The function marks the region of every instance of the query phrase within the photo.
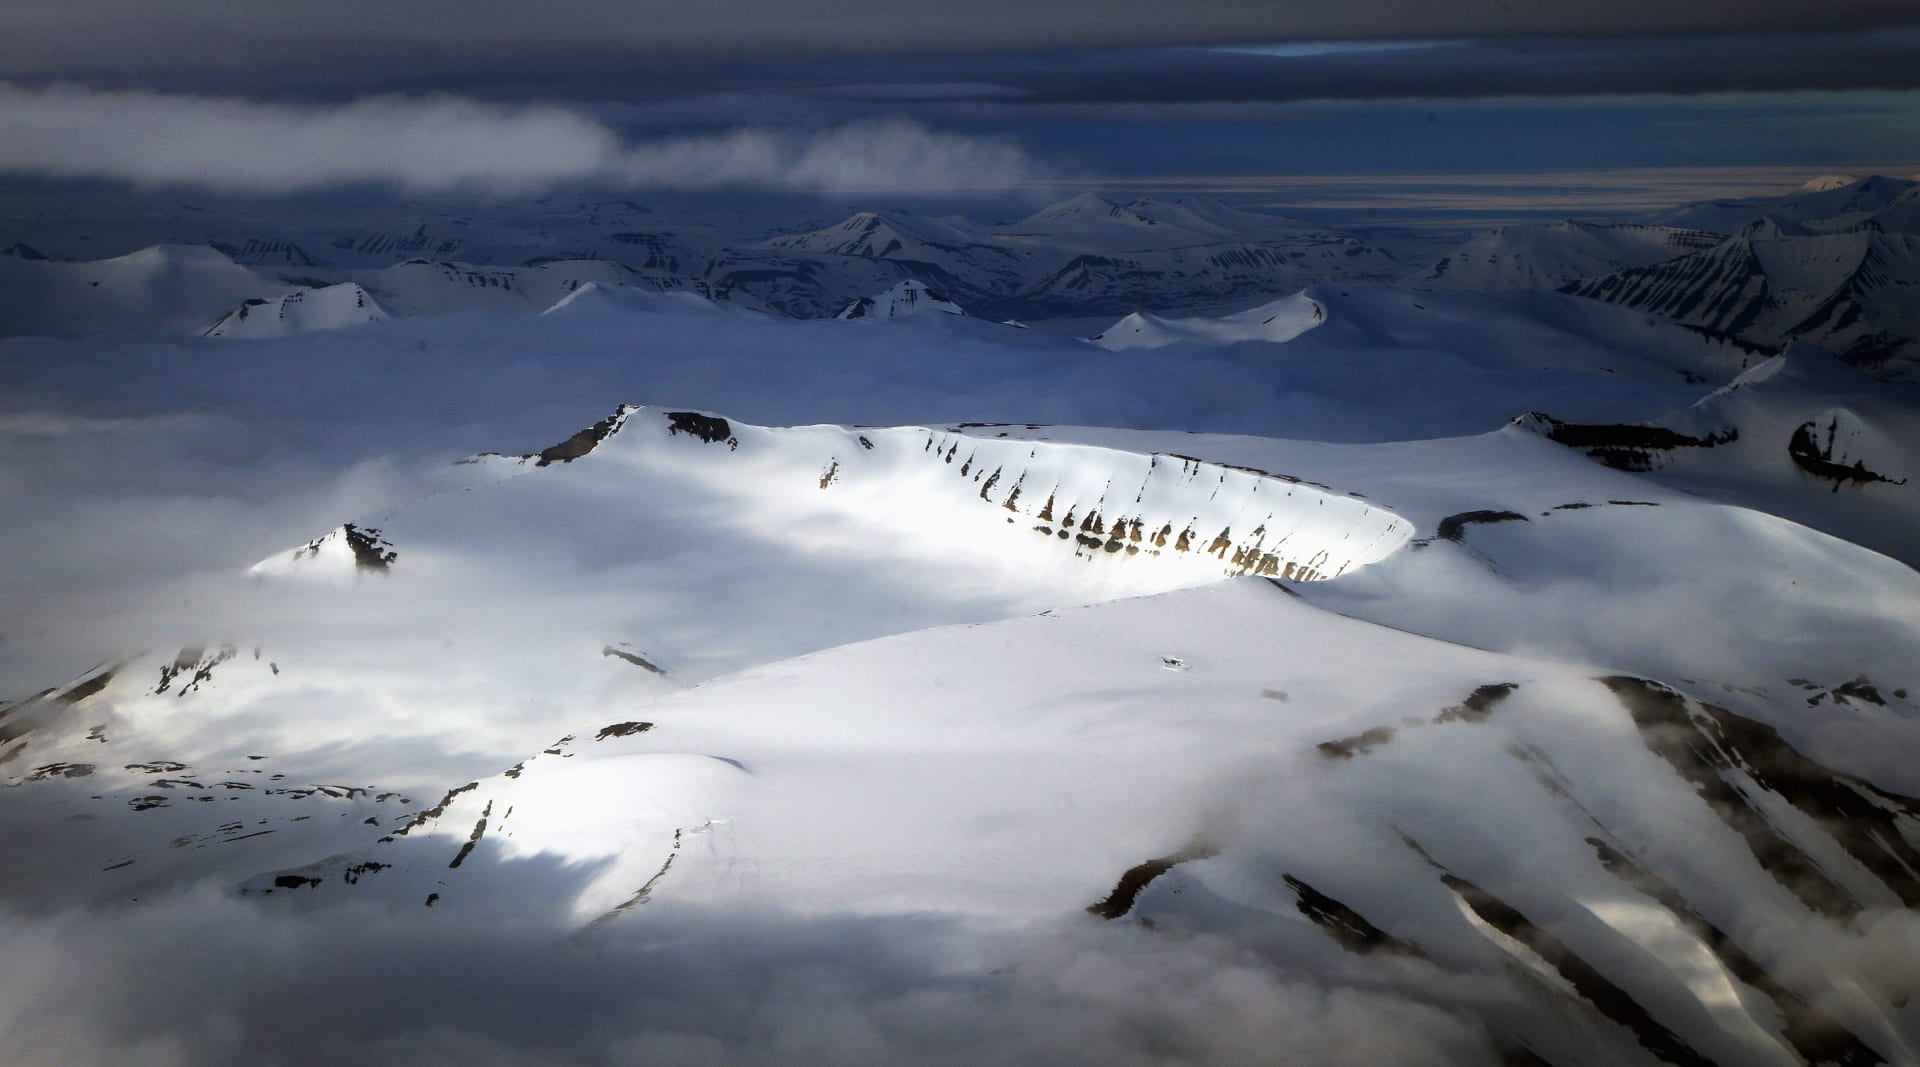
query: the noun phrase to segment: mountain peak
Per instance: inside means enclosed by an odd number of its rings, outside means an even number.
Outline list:
[[[861,319],[891,319],[927,312],[963,316],[967,314],[960,306],[916,279],[908,278],[877,296],[857,299],[846,306],[833,317],[842,320]]]
[[[1860,181],[1859,177],[1851,175],[1833,174],[1827,174],[1810,179],[1801,186],[1798,191],[1803,192],[1824,192],[1842,188]]]

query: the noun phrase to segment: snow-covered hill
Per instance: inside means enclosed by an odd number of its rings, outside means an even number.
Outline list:
[[[205,331],[205,336],[240,338],[278,337],[300,332],[336,329],[353,325],[386,321],[392,315],[356,283],[342,283],[315,289],[302,289],[274,300],[250,300],[223,316]]]

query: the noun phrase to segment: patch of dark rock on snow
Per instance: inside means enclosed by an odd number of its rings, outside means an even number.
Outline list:
[[[422,811],[404,826],[395,831],[395,836],[405,836],[412,830],[444,815],[447,809],[457,797],[478,787],[478,780],[450,790],[435,806]]]
[[[1848,466],[1833,459],[1834,442],[1838,428],[1837,418],[1830,421],[1826,429],[1827,443],[1822,447],[1818,438],[1820,431],[1816,423],[1808,421],[1793,432],[1788,445],[1789,456],[1800,469],[1820,479],[1833,481],[1836,494],[1843,485],[1879,483],[1905,485],[1906,479],[1893,479],[1870,470],[1859,460]]]
[[[344,537],[355,558],[357,570],[385,573],[397,559],[397,553],[389,543],[382,539],[378,529],[359,527],[353,524],[342,525]]]
[[[1284,883],[1296,894],[1296,908],[1349,952],[1361,955],[1379,951],[1426,958],[1425,953],[1415,946],[1384,932],[1344,903],[1319,891],[1303,880],[1289,874],[1283,876]]]
[[[732,435],[730,423],[724,418],[694,412],[670,412],[665,415],[669,421],[668,430],[670,435],[686,434],[709,444],[726,443],[730,449],[738,449],[738,438]]]
[[[1181,850],[1168,856],[1149,860],[1130,869],[1122,875],[1112,892],[1103,900],[1088,907],[1087,911],[1105,920],[1113,920],[1123,917],[1131,911],[1139,895],[1156,879],[1181,863],[1208,858],[1217,854],[1217,849],[1203,840],[1197,839]]]
[[[276,889],[283,889],[313,888],[319,886],[322,880],[320,878],[288,874],[275,877],[273,884]]]
[[[595,742],[636,735],[654,728],[651,722],[632,721],[609,725],[601,729],[594,738]]]
[[[610,921],[619,915],[645,903],[650,897],[652,890],[671,869],[682,845],[684,829],[676,828],[672,845],[667,857],[660,868],[629,898],[611,910],[595,918],[590,925],[598,926]]]
[[[342,872],[342,878],[345,883],[351,885],[356,885],[363,876],[383,870],[388,869],[391,865],[374,861],[367,861],[346,867]]]
[[[1877,687],[1870,682],[1865,676],[1861,675],[1852,680],[1810,697],[1806,700],[1807,706],[1818,706],[1831,698],[1836,705],[1847,705],[1854,699],[1882,707],[1886,706],[1886,700]],[[1904,696],[1904,691],[1895,690],[1896,697]],[[1809,689],[1818,688],[1810,685]]]
[[[77,779],[91,776],[95,770],[95,765],[84,763],[53,763],[35,769],[24,781],[37,782],[56,778],[63,779]]]
[[[1526,516],[1511,511],[1477,510],[1448,516],[1440,521],[1433,539],[1461,542],[1464,537],[1465,527],[1472,524],[1488,524],[1513,521],[1529,521]]]
[[[632,664],[658,675],[666,675],[667,671],[643,657],[637,654],[610,645],[602,647],[602,656],[616,658]]]
[[[1365,754],[1374,748],[1389,743],[1395,732],[1389,727],[1382,726],[1371,728],[1359,734],[1319,744],[1315,747],[1326,759],[1350,760],[1357,754]]]
[[[493,803],[489,801],[475,825],[468,840],[462,845],[454,859],[449,863],[449,869],[459,868],[477,846],[486,833]]]
[[[618,429],[628,414],[627,409],[623,408],[563,441],[542,451],[535,456],[536,466],[542,467],[557,463],[567,463],[591,453],[599,444]]]
[[[1531,412],[1515,421],[1565,446],[1582,450],[1591,458],[1615,469],[1637,472],[1653,470],[1665,463],[1661,456],[1680,448],[1709,448],[1733,442],[1740,436],[1737,428],[1728,428],[1697,437],[1659,427],[1625,424],[1579,424],[1563,422],[1538,412]]]
[[[70,705],[79,703],[103,691],[112,680],[115,674],[115,669],[106,669],[74,685],[57,695],[55,699]],[[93,738],[89,739],[105,740],[102,738]]]
[[[1460,704],[1443,709],[1435,718],[1436,724],[1460,720],[1475,723],[1484,721],[1492,710],[1514,693],[1518,687],[1518,683],[1506,682],[1479,686]]]

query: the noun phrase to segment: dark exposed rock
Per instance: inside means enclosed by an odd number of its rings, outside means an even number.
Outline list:
[[[1477,510],[1451,515],[1441,520],[1434,535],[1436,539],[1458,542],[1463,540],[1466,526],[1473,524],[1487,524],[1514,521],[1531,521],[1522,515],[1511,511]]]
[[[1207,858],[1217,854],[1217,849],[1203,840],[1197,839],[1180,851],[1165,857],[1149,860],[1130,869],[1124,873],[1111,893],[1103,901],[1089,906],[1086,911],[1110,921],[1122,917],[1131,911],[1138,897],[1150,883],[1180,863]]]
[[[457,797],[462,794],[477,788],[479,783],[475,781],[451,790],[434,806],[422,811],[404,826],[395,831],[395,836],[404,836],[414,829],[440,817]]]
[[[1533,411],[1521,419],[1557,443],[1584,451],[1588,456],[1608,466],[1627,471],[1648,471],[1663,465],[1665,456],[1680,448],[1711,448],[1738,440],[1739,430],[1731,427],[1699,437],[1660,427],[1625,424],[1583,424],[1567,423]]]
[[[1289,874],[1282,877],[1297,896],[1297,909],[1348,951],[1361,955],[1382,951],[1425,958],[1425,954],[1417,947],[1385,933],[1344,903],[1319,891],[1303,880]]]
[[[693,412],[668,412],[667,416],[669,435],[686,434],[709,444],[726,443],[731,450],[738,447],[738,439],[732,433],[729,422],[724,418]]]
[[[643,657],[637,654],[610,645],[603,647],[602,652],[603,657],[613,657],[627,662],[659,675],[665,675],[667,671]]]
[[[1395,731],[1390,727],[1381,726],[1371,728],[1359,734],[1319,744],[1315,747],[1327,759],[1350,760],[1357,754],[1364,754],[1391,741]]]
[[[554,463],[567,463],[591,453],[597,445],[617,430],[627,416],[627,410],[623,408],[563,441],[536,454],[536,466],[544,467]]]
[[[53,763],[35,769],[25,780],[29,782],[43,781],[56,778],[65,779],[76,779],[91,776],[95,770],[95,765],[86,763]]]
[[[381,531],[368,527],[360,527],[353,524],[345,524],[342,528],[344,538],[354,556],[357,570],[383,573],[387,571],[397,558],[397,553],[390,544],[382,539]]]
[[[1517,690],[1518,683],[1489,683],[1478,687],[1460,704],[1443,709],[1436,717],[1435,722],[1449,722],[1459,720],[1478,723],[1485,720],[1491,710],[1503,702]]]
[[[1834,443],[1838,428],[1838,418],[1830,420],[1826,430],[1826,442],[1823,446],[1819,441],[1820,429],[1815,422],[1804,423],[1795,430],[1788,443],[1788,455],[1799,468],[1818,478],[1832,481],[1834,493],[1847,484],[1862,485],[1872,483],[1906,485],[1905,478],[1896,480],[1867,469],[1861,460],[1849,465],[1834,461]]]

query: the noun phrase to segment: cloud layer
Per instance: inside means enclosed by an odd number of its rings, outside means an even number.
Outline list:
[[[634,142],[578,111],[559,106],[490,104],[451,96],[378,96],[336,105],[303,105],[140,91],[100,91],[70,86],[32,89],[0,85],[0,173],[192,184],[231,191],[288,192],[350,182],[388,182],[418,192],[463,188],[519,193],[571,181],[599,181],[634,187],[746,186],[820,192],[873,192],[1004,188],[1034,179],[1040,170],[1019,148],[1001,141],[938,131],[901,120],[877,120],[806,132],[750,128]]]

